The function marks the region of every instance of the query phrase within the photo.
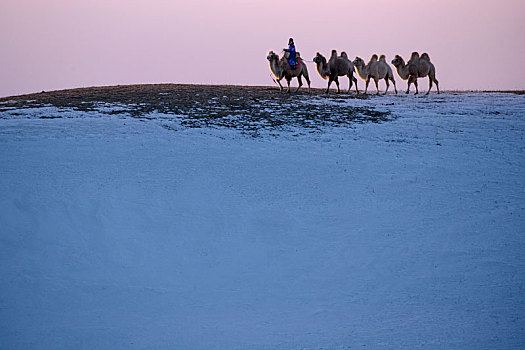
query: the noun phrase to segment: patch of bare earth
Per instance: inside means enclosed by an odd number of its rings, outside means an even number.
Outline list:
[[[183,127],[222,127],[239,129],[246,132],[255,133],[261,129],[280,129],[290,127],[298,127],[310,129],[317,129],[328,126],[334,127],[347,126],[357,123],[370,122],[378,123],[390,120],[392,116],[388,112],[378,111],[372,108],[352,107],[347,103],[350,99],[369,97],[353,94],[327,95],[321,90],[314,89],[311,94],[304,91],[289,94],[281,93],[278,89],[270,87],[222,86],[198,85],[157,84],[153,85],[135,85],[85,88],[38,93],[0,99],[0,111],[6,110],[54,106],[60,108],[69,108],[80,111],[98,111],[101,106],[120,106],[114,109],[106,108],[103,113],[110,114],[126,114],[133,118],[156,119],[159,115],[170,116],[179,120]]]

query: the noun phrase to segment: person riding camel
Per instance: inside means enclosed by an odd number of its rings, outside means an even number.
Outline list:
[[[289,48],[287,49],[282,49],[286,52],[289,52],[290,54],[288,60],[291,67],[292,68],[297,68],[298,63],[296,57],[296,52],[293,38],[289,38],[289,43],[288,41]]]

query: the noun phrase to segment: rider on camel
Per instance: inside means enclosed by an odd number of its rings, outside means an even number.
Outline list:
[[[290,54],[288,59],[289,65],[290,63],[291,68],[297,68],[298,64],[296,57],[296,52],[293,38],[290,38],[288,43],[289,47],[288,49],[282,49],[286,52],[289,52]]]

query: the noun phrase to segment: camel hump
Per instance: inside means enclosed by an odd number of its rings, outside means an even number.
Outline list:
[[[415,52],[412,52],[410,60],[411,58],[411,60],[415,59],[419,59],[419,53],[417,51],[413,51]]]
[[[333,56],[337,56],[337,52],[335,49],[331,51],[331,55]]]
[[[384,62],[386,62],[386,56],[385,55],[381,55],[379,58],[379,61]]]
[[[373,54],[370,59],[368,63],[369,64],[377,61],[378,60],[378,56],[375,54]]]
[[[428,52],[427,54],[426,52],[422,54],[420,58],[420,59],[424,59],[425,60],[430,61],[430,56],[429,58]]]
[[[296,58],[300,58],[301,56],[300,57],[300,52],[296,52]]]
[[[348,59],[348,56],[346,52],[344,51],[342,51],[340,55],[342,57]]]

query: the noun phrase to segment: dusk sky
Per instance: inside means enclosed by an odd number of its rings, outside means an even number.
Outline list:
[[[155,83],[231,84],[248,85],[273,85],[266,57],[269,50],[280,52],[286,45],[289,37],[294,37],[297,48],[305,59],[311,60],[317,51],[327,56],[331,49],[346,51],[352,59],[358,55],[367,61],[373,53],[386,54],[389,63],[396,53],[407,59],[411,51],[428,52],[436,68],[436,75],[442,90],[470,89],[525,89],[525,70],[518,66],[525,62],[525,1],[521,0],[407,0],[315,1],[195,0],[191,1],[157,0],[0,0],[0,96],[79,87],[126,84]],[[307,63],[313,87],[323,87],[327,84],[318,76],[313,63]],[[403,90],[407,84],[394,73],[399,88]],[[419,84],[425,91],[428,86],[428,79],[422,79]],[[342,87],[349,83],[344,78]],[[365,85],[359,80],[359,89]]]

